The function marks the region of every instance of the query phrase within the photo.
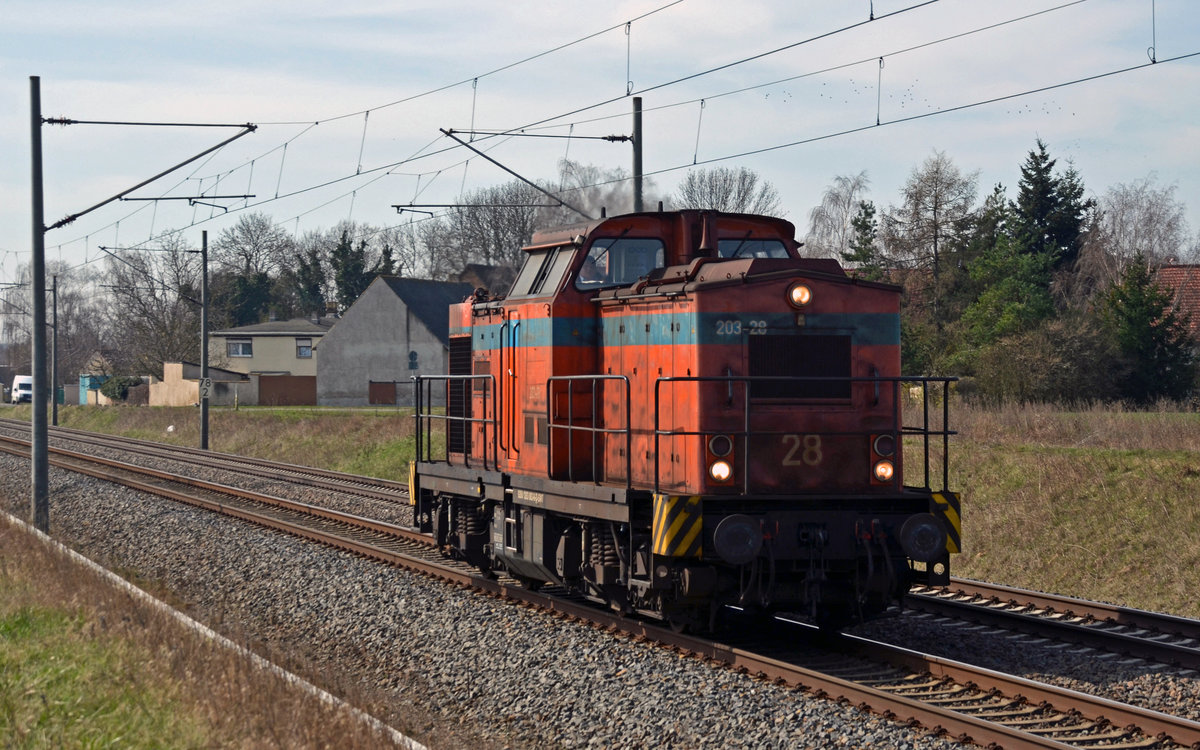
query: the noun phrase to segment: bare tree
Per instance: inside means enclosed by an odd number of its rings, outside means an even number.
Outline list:
[[[944,254],[961,250],[967,245],[975,213],[978,172],[964,175],[944,152],[936,151],[914,170],[902,191],[903,205],[893,208],[885,215],[881,233],[881,239],[891,259],[909,267],[929,269],[932,277],[933,292],[930,299],[934,322],[940,328],[942,323],[940,299],[943,292],[940,282]]]
[[[1154,175],[1130,184],[1119,184],[1112,187],[1099,199],[1096,213],[1080,255],[1078,271],[1094,280],[1094,288],[1105,288],[1122,277],[1129,263],[1140,254],[1152,266],[1175,262],[1188,255],[1189,231],[1185,215],[1185,206],[1175,198],[1176,186],[1156,187]]]
[[[743,167],[738,168],[718,167],[711,169],[696,169],[689,172],[671,199],[674,206],[681,209],[700,209],[782,216],[780,199],[776,190],[771,184],[760,180],[758,173]]]
[[[415,235],[408,225],[394,225],[377,230],[375,239],[375,243],[383,250],[390,250],[390,256],[393,262],[395,274],[399,276],[414,276],[419,266],[419,247]]]
[[[413,223],[413,230],[424,250],[420,276],[436,280],[444,280],[463,269],[464,264],[461,243],[448,222],[433,218]]]
[[[517,268],[524,260],[521,250],[531,239],[535,230],[549,225],[582,220],[578,214],[554,205],[547,194],[520,180],[514,180],[504,184],[467,193],[460,197],[459,204],[438,218],[408,225],[408,230],[422,248],[422,262],[418,265],[414,254],[410,267],[434,279],[450,278],[472,263]]]
[[[517,267],[523,259],[519,249],[529,242],[538,226],[539,206],[548,203],[548,197],[523,181],[515,180],[499,186],[478,190],[463,196],[462,206],[454,209],[445,218],[461,259],[459,270],[468,263]]]
[[[31,266],[27,264],[18,268],[13,284],[0,287],[0,317],[3,321],[3,339],[9,364],[21,372],[27,374],[32,371],[31,357],[32,347],[32,293],[30,289],[32,276]]]
[[[276,225],[270,217],[261,213],[241,215],[235,225],[222,231],[211,247],[211,257],[218,268],[236,273],[266,273],[274,278],[278,271],[289,263],[294,252],[295,242],[291,234],[281,227]]]
[[[85,279],[80,269],[61,261],[48,261],[46,266],[47,290],[47,325],[57,325],[57,357],[60,383],[70,381],[79,375],[88,358],[101,346],[103,331],[96,291]],[[30,371],[32,309],[31,268],[27,265],[19,269],[15,285],[4,289],[0,301],[0,313],[3,317],[4,342],[8,345],[9,363],[25,372]],[[57,305],[53,305],[49,288],[57,282]],[[53,332],[48,330],[47,335],[52,336]]]
[[[107,312],[112,348],[119,360],[113,363],[125,374],[161,374],[163,361],[199,361],[199,264],[180,232],[163,236],[157,246],[140,252],[124,251],[108,259],[105,277],[109,291]]]
[[[855,175],[844,175],[835,177],[833,183],[826,188],[820,205],[812,209],[809,215],[809,229],[805,241],[805,253],[813,257],[841,257],[850,252],[856,232],[853,222],[864,201],[870,182],[865,170]]]
[[[932,268],[936,276],[941,254],[948,243],[960,240],[969,228],[968,223],[972,217],[977,193],[977,173],[963,175],[951,159],[942,152],[936,152],[914,171],[902,191],[903,204],[890,210],[885,218],[882,235],[889,251],[912,267]]]
[[[559,164],[559,174],[555,186],[542,180],[537,188],[522,179],[465,194],[459,198],[459,205],[434,219],[418,221],[396,228],[395,237],[403,248],[397,262],[409,273],[440,279],[450,278],[472,263],[516,268],[525,260],[520,249],[530,241],[535,230],[579,222],[629,211],[633,205],[628,172],[621,169],[607,170],[563,159]],[[648,200],[654,200],[654,184],[648,180],[643,188]]]

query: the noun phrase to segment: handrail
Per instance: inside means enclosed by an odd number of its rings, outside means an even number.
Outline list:
[[[521,321],[518,317],[512,324],[511,333],[510,367],[508,371],[509,397],[508,405],[510,410],[508,415],[509,427],[509,442],[508,451],[519,456],[520,452],[519,442],[517,438],[517,395],[518,391],[517,374],[517,354],[520,349],[519,342],[519,337]]]
[[[575,375],[571,376],[554,376],[547,379],[547,424],[549,432],[548,443],[547,476],[554,464],[553,447],[554,442],[552,438],[555,430],[565,430],[567,434],[568,480],[574,481],[574,436],[577,431],[590,434],[592,463],[591,468],[592,481],[599,483],[597,437],[604,436],[603,444],[607,446],[607,434],[623,434],[625,438],[625,480],[627,489],[632,488],[632,444],[630,382],[628,377],[623,375]],[[596,427],[596,421],[599,417],[598,382],[605,380],[620,381],[623,385],[624,427]],[[575,383],[585,382],[590,383],[592,426],[574,424],[574,403]],[[567,424],[557,424],[553,423],[554,383],[567,382]]]
[[[464,440],[463,466],[470,466],[472,457],[468,445],[472,425],[479,424],[483,426],[484,443],[482,453],[483,469],[499,470],[497,402],[496,397],[496,377],[492,374],[475,375],[429,375],[412,377],[416,393],[414,417],[416,421],[416,456],[418,461],[431,462],[442,460],[433,458],[432,441],[432,431],[435,421],[442,421],[446,427],[447,442],[444,463],[453,464],[449,442],[451,424],[462,424]],[[468,416],[474,393],[473,385],[476,381],[485,382],[484,403],[493,405],[490,418],[486,412],[480,417]],[[463,416],[450,415],[450,385],[453,381],[464,383],[462,395]],[[432,386],[439,382],[445,384],[447,414],[433,414]],[[491,440],[487,436],[487,428],[490,424],[491,430]]]
[[[499,373],[502,378],[507,371],[505,367],[505,355],[508,345],[506,334],[510,327],[508,318],[504,318],[500,326],[499,335]],[[504,406],[507,402],[504,389],[506,380],[502,379],[498,391],[498,399],[495,403],[494,411],[497,419],[502,419]],[[505,436],[502,430],[499,434],[500,442],[500,448],[507,450],[504,440]]]
[[[889,377],[781,376],[727,376],[674,376],[656,378],[654,390],[654,492],[661,491],[662,472],[659,460],[662,437],[702,436],[718,434],[718,431],[700,431],[663,430],[661,423],[662,389],[663,383],[695,382],[724,382],[729,384],[730,406],[735,383],[743,383],[742,426],[740,433],[722,429],[719,433],[741,438],[741,466],[749,466],[749,437],[791,434],[794,430],[775,431],[751,430],[751,414],[754,401],[750,395],[753,383],[784,382],[817,382],[872,383],[877,387],[890,383],[892,391],[893,433],[898,452],[903,450],[903,437],[921,437],[924,462],[924,489],[931,490],[930,437],[942,437],[942,490],[949,487],[949,437],[957,433],[949,428],[948,396],[950,383],[957,381],[956,377],[929,376]],[[920,425],[902,424],[901,403],[901,387],[905,383],[922,388],[922,416]],[[943,408],[941,429],[936,429],[930,424],[929,391],[932,384],[941,384]],[[822,431],[821,435],[839,437],[878,434],[883,430]],[[750,477],[743,471],[741,492],[750,494]],[[819,407],[823,400],[803,399],[805,405]],[[898,473],[893,482],[897,490],[902,487],[903,477]],[[770,403],[788,402],[794,404],[794,399],[771,399]]]

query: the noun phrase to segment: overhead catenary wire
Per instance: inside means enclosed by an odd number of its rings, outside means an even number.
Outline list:
[[[562,45],[538,54],[488,72],[483,75],[491,75],[497,72],[508,69],[532,60],[537,59],[551,53],[574,45],[621,27],[622,25],[618,24],[586,36],[564,45]],[[771,54],[775,54],[783,50],[790,49],[803,44],[808,43],[812,39],[798,42],[773,50],[762,53],[714,68],[708,71],[695,74],[676,81],[689,80],[694,77],[718,70],[722,70],[734,65],[751,60],[758,59]],[[681,0],[676,0],[676,2],[665,5],[647,12],[623,24],[626,30],[627,35],[633,21],[640,20],[654,14],[673,6],[683,1]],[[284,163],[286,159],[286,155],[287,145],[292,141],[289,141],[283,145],[280,168],[280,172],[276,188],[276,199],[287,196],[281,196],[280,193]],[[887,15],[897,15],[913,9],[937,2],[939,0],[926,0],[915,5],[895,11]],[[825,33],[814,38],[825,38],[833,34],[840,33],[851,28],[854,28],[862,24],[853,24],[840,30]],[[314,127],[322,122],[329,122],[353,115],[343,115],[336,117],[311,123],[305,132]],[[393,106],[407,100],[396,101],[374,109],[380,109]],[[362,110],[352,114],[365,114],[372,110]],[[671,85],[672,81],[652,88],[650,90],[661,87],[665,85]],[[447,87],[442,87],[434,90],[434,92],[446,90]],[[192,226],[198,224],[193,214]],[[477,82],[478,78],[483,76],[477,76],[470,80]],[[361,166],[360,169],[356,174],[361,173]],[[627,96],[629,92],[627,86]]]
[[[476,88],[478,80],[571,47],[619,28],[624,28],[628,37],[632,23],[663,11],[684,1],[677,0],[642,14],[621,24],[614,25],[564,44],[500,67],[474,77],[375,107],[319,120],[315,122],[309,121],[260,122],[259,126],[287,124],[309,124],[304,133],[315,126],[391,107],[469,83]],[[779,53],[822,39],[852,30],[870,22],[866,21],[844,26],[812,37],[759,53],[640,90],[639,94],[680,83]],[[553,119],[560,119],[579,112],[613,103],[625,97],[615,97],[586,107],[540,121],[525,127],[531,127]],[[896,16],[939,2],[939,0],[923,0],[915,4],[891,12],[879,17],[879,19]],[[472,131],[474,128],[474,103],[473,99],[472,120]],[[625,96],[633,93],[631,85],[627,89]],[[627,66],[627,79],[630,71]],[[1082,3],[1087,0],[1075,0]]]
[[[490,70],[467,79],[461,80],[369,108],[375,110],[386,109],[421,98],[446,91],[482,78],[486,78],[567,49],[608,33],[615,30],[624,28],[626,24],[646,19],[681,3],[685,0],[674,0],[663,5],[645,12],[626,21],[612,25],[573,40]],[[316,124],[326,123],[357,116],[367,110],[359,110],[352,112],[320,119]],[[300,121],[272,121],[260,122],[259,125],[291,125],[308,123],[312,120]],[[938,0],[927,0],[932,3]]]
[[[879,128],[892,126],[963,111],[988,105],[1129,73],[1159,64],[1179,61],[1200,57],[1200,50],[1158,60],[1157,63],[1150,62],[1109,71],[1032,89],[989,98],[909,116],[886,120],[878,124],[868,124],[822,134],[811,137],[720,156],[698,162],[702,165],[743,158],[832,139]],[[646,177],[689,168],[694,165],[684,164],[664,168],[646,173]],[[630,178],[611,180],[600,185],[606,185],[624,181]]]
[[[288,144],[318,125],[361,114],[365,114],[373,109],[384,109],[423,96],[443,91],[466,82],[460,82],[437,88],[419,95],[391,102],[385,105],[312,122],[306,121],[263,122],[259,125],[288,124],[308,124],[305,131],[283,144],[279,176],[277,182],[275,199],[279,199],[311,189],[315,190],[330,183],[325,183],[288,194],[281,194],[282,177]],[[629,29],[632,23],[658,13],[682,2],[681,0],[676,1],[644,13],[622,24],[617,24],[564,44],[474,77],[470,80],[475,83],[479,78],[492,75],[575,45],[622,27]],[[866,22],[853,24],[804,40],[725,64],[681,78],[656,85],[644,90],[648,91],[657,89],[751,61],[808,43],[816,39],[821,39],[856,28]],[[925,0],[914,5],[894,11],[881,17],[894,16],[938,2],[938,0]],[[557,119],[594,107],[599,107],[617,100],[618,97],[551,119]],[[193,216],[192,227],[198,223]],[[631,92],[628,86],[626,96]],[[250,208],[249,204],[242,208]]]
[[[693,157],[693,165],[705,164],[732,159],[743,158],[744,156],[761,153],[768,151],[800,145],[852,133],[860,131],[865,128],[855,128],[842,130],[832,133],[828,133],[815,136],[808,138],[791,140],[785,143],[774,144],[758,149],[753,149],[739,152],[735,154],[731,154],[699,160],[698,155],[698,146],[700,131],[700,125],[698,121],[697,131],[697,145]],[[939,114],[944,114],[992,102],[1043,91],[1072,84],[1068,82],[1062,84],[1019,92],[1003,97],[980,101],[957,107],[945,108],[914,116],[892,120],[885,120],[882,116],[878,93],[877,95],[877,108],[876,127],[880,127],[890,125]],[[354,175],[349,175],[326,181],[316,184],[303,187],[299,189],[285,192],[281,189],[282,185],[282,175],[284,164],[284,160],[281,156],[280,173],[280,178],[277,182],[275,199],[281,199],[301,195],[307,192],[320,189],[341,182],[347,181],[364,174],[369,174],[377,170],[371,170],[364,167],[361,172],[356,169]],[[1036,15],[1047,13],[1055,10],[1084,2],[1087,0],[1076,0],[1075,2],[1063,4],[1054,8],[1041,10],[1035,13],[1029,14],[1018,19],[1012,19],[988,26],[948,37],[943,38],[943,40],[947,39],[958,38],[965,35],[975,33],[1007,23],[1012,23]],[[855,63],[848,63],[841,66],[837,66],[838,68],[867,61],[876,61],[884,57],[901,53],[907,51],[922,48],[939,42],[935,41],[931,41],[910,47],[904,50],[896,50],[883,55],[864,59]],[[780,83],[776,81],[766,84],[760,84],[755,87],[746,87],[733,91],[717,94],[710,94],[702,100],[690,100],[693,101],[703,101],[744,91],[754,88]],[[402,165],[407,164],[418,156],[413,156],[406,159],[384,165],[376,169],[388,172]],[[287,144],[292,142],[297,137],[317,126],[321,123],[308,121],[305,131],[274,150],[280,150],[286,155]],[[251,203],[248,199],[245,205],[236,210],[246,210],[264,205],[272,201],[268,199]],[[675,79],[675,81],[687,80],[711,71],[724,69],[731,65],[737,63],[731,63],[714,68],[683,78]],[[661,174],[677,170],[692,165],[679,165],[654,171],[648,174]],[[423,157],[430,157],[447,152],[451,149],[441,149],[420,155]],[[531,129],[541,126],[545,123],[552,121],[555,118],[549,118],[524,127]],[[1107,75],[1113,75],[1117,73],[1127,71],[1116,71],[1106,74],[1080,79],[1080,82],[1090,80]],[[673,82],[666,82],[642,90],[642,91],[649,91],[669,85]],[[585,121],[573,121],[569,125],[565,124],[555,125],[546,127],[569,127],[573,128],[577,122],[587,122]],[[440,174],[442,170],[430,170],[421,174],[434,175]],[[746,58],[742,60],[752,60],[770,52]],[[247,165],[252,177],[253,167],[253,160]],[[343,195],[348,195],[361,188],[360,186]],[[607,101],[594,105],[598,107],[613,100],[605,100]],[[434,180],[430,180],[425,186],[425,190],[432,184]],[[927,2],[912,7],[919,7],[930,4]],[[463,183],[465,187],[466,172],[464,166],[464,178]],[[373,110],[360,110],[366,118],[365,113]],[[311,213],[312,209],[301,213],[301,215]],[[785,49],[795,45],[789,45],[786,47],[781,47],[776,49]],[[626,115],[614,115],[612,117],[623,117]],[[808,73],[804,75],[813,75],[817,73]],[[792,80],[796,77],[794,77],[782,80]],[[193,226],[197,224],[202,222],[194,222]],[[572,113],[578,112],[582,110],[575,110]],[[1152,63],[1159,62],[1152,59]],[[360,141],[360,150],[363,144]],[[828,68],[826,70],[836,69],[834,68]],[[1137,68],[1131,68],[1127,70],[1132,70]],[[887,16],[880,16],[881,19]],[[655,107],[654,109],[658,109],[661,107]],[[229,172],[224,172],[221,174],[226,174]],[[327,202],[321,205],[327,205]]]

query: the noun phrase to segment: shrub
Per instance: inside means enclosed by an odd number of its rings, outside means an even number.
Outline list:
[[[1122,371],[1120,360],[1111,341],[1094,321],[1081,317],[1047,321],[1036,329],[1002,339],[984,348],[980,353],[976,375],[979,394],[985,401],[998,404],[1006,401],[1067,404],[1108,400],[1117,396],[1117,387]]]
[[[142,381],[140,378],[131,376],[118,376],[109,379],[104,382],[100,389],[100,393],[111,400],[118,401],[122,401],[126,400],[130,388],[141,385]]]

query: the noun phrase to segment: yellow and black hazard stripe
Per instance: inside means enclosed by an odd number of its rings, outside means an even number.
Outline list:
[[[409,461],[409,476],[408,480],[409,494],[410,499],[409,504],[413,506],[417,505],[418,493],[418,488],[416,466],[416,461]]]
[[[959,553],[961,549],[961,523],[960,494],[950,492],[935,492],[932,496],[932,512],[942,520],[947,534],[947,553]]]
[[[703,521],[701,500],[699,496],[673,496],[654,494],[652,531],[653,551],[655,555],[674,557],[700,557],[702,552],[702,533]]]

